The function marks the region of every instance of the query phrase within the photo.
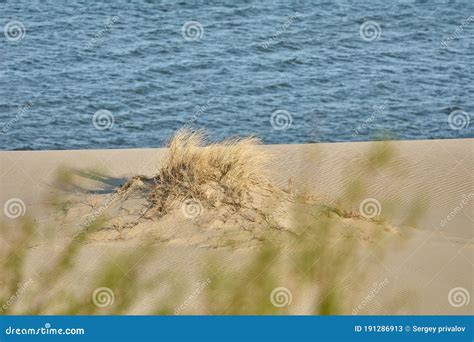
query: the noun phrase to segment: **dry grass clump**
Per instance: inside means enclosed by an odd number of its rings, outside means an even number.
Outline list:
[[[184,129],[177,132],[170,142],[168,155],[163,160],[157,175],[154,179],[156,186],[154,190],[153,199],[158,210],[165,213],[176,200],[192,199],[202,201],[211,206],[217,206],[224,204],[240,207],[252,201],[252,194],[257,193],[266,187],[263,165],[268,159],[268,153],[259,148],[260,140],[254,137],[229,139],[218,143],[205,144],[205,138],[202,131],[194,132]]]

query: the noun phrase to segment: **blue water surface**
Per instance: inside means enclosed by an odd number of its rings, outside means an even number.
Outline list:
[[[184,125],[194,128],[204,128],[215,140],[238,135],[258,135],[266,143],[292,143],[372,140],[388,135],[396,139],[473,138],[473,126],[474,2],[469,0],[449,1],[291,1],[286,0],[250,1],[24,1],[0,1],[0,100],[0,150],[122,148],[163,146],[170,135]]]

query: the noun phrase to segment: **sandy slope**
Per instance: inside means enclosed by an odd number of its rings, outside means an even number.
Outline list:
[[[262,229],[261,217],[251,210],[235,215],[224,210],[216,215],[203,212],[197,220],[189,220],[179,207],[158,221],[143,215],[147,188],[139,184],[116,198],[116,189],[133,175],[153,175],[165,149],[22,152],[0,152],[1,193],[0,198],[2,206],[11,198],[19,198],[26,204],[26,214],[35,217],[41,229],[52,226],[58,233],[53,241],[46,236],[31,250],[28,274],[35,275],[37,269],[48,263],[54,250],[60,248],[62,241],[81,229],[89,216],[101,208],[113,219],[106,228],[94,234],[81,255],[78,269],[62,282],[80,292],[82,287],[77,281],[87,282],[100,258],[111,258],[123,249],[132,248],[137,239],[153,236],[161,251],[160,258],[153,262],[153,270],[182,270],[190,284],[196,281],[196,270],[203,267],[199,254],[209,251],[230,267],[238,268],[243,259],[257,249],[263,236],[282,242],[295,228],[293,212],[298,204],[291,199],[291,193],[304,192],[314,194],[313,202],[342,206],[357,212],[360,201],[351,201],[345,187],[350,179],[360,179],[364,184],[363,198],[375,198],[380,204],[381,213],[391,225],[383,231],[387,236],[398,235],[409,237],[401,246],[391,248],[383,261],[373,254],[366,233],[377,225],[357,218],[337,218],[358,233],[362,246],[367,246],[364,261],[356,267],[370,268],[369,277],[354,294],[356,303],[365,303],[358,310],[358,314],[389,313],[387,309],[395,300],[410,298],[398,313],[427,314],[472,314],[474,298],[461,307],[453,307],[448,300],[449,290],[462,286],[473,297],[473,256],[474,185],[472,171],[474,167],[474,139],[459,140],[407,141],[392,143],[394,157],[384,166],[365,162],[373,143],[352,143],[264,146],[275,156],[268,168],[272,182],[283,190],[290,190],[290,194],[268,193],[262,205],[278,223],[278,228],[273,231]],[[65,216],[46,208],[45,197],[59,189],[70,201],[71,205]],[[75,169],[76,187],[63,187],[54,180],[60,167]],[[291,313],[305,313],[305,298],[295,293]],[[409,218],[409,209],[415,205],[425,209],[415,225]],[[360,281],[349,274],[341,281],[349,288]],[[146,313],[146,300],[137,304],[130,313]],[[364,302],[376,284],[384,283],[374,298]],[[305,221],[306,209],[299,211],[297,222]],[[387,150],[381,143],[375,143],[383,151]],[[2,220],[11,220],[2,211]]]

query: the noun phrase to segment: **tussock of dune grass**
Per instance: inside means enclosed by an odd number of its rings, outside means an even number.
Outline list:
[[[228,139],[221,142],[206,144],[204,134],[200,132],[192,132],[188,130],[179,130],[170,141],[168,155],[162,162],[154,181],[156,186],[153,195],[153,200],[158,210],[164,213],[177,200],[192,199],[202,201],[211,206],[218,206],[222,204],[240,207],[251,201],[252,194],[266,188],[265,171],[263,165],[268,159],[268,153],[259,148],[260,140],[254,137]]]

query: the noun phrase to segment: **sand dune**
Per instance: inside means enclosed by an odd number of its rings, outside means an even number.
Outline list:
[[[293,253],[284,242],[299,233],[298,226],[318,224],[319,220],[331,220],[337,223],[337,236],[353,238],[361,247],[361,260],[354,269],[368,269],[367,279],[358,279],[352,271],[341,277],[339,286],[354,290],[353,304],[344,314],[388,314],[393,306],[402,314],[471,314],[473,307],[472,301],[459,307],[450,304],[449,294],[452,289],[460,287],[473,294],[473,253],[474,185],[472,173],[474,166],[473,139],[458,140],[404,141],[390,143],[350,143],[259,146],[273,157],[265,166],[274,187],[254,194],[254,201],[235,212],[224,205],[213,206],[191,203],[186,214],[182,205],[171,206],[167,212],[158,216],[150,212],[149,195],[153,185],[145,178],[155,175],[160,162],[166,154],[166,149],[19,152],[0,152],[2,181],[0,198],[2,205],[12,198],[18,198],[25,204],[26,216],[34,217],[40,231],[40,240],[29,250],[26,274],[33,277],[49,263],[56,250],[100,214],[112,218],[103,227],[89,236],[85,248],[79,253],[76,271],[61,280],[60,284],[80,293],[92,280],[94,267],[105,259],[112,259],[122,251],[133,248],[145,240],[153,239],[153,248],[160,249],[160,257],[147,266],[147,274],[172,271],[179,272],[191,285],[183,291],[190,294],[201,281],[197,270],[207,266],[200,256],[206,254],[221,260],[230,269],[238,270],[267,240]],[[293,293],[293,302],[288,314],[308,314],[308,299],[315,295],[310,288]],[[362,202],[368,199],[375,203],[383,221],[373,220],[360,213]],[[68,201],[68,208],[63,212],[52,210],[45,199],[60,192]],[[142,298],[126,312],[132,314],[147,313],[149,301]],[[209,313],[197,298],[181,312]],[[60,182],[57,177],[64,168],[72,171],[73,182]],[[169,295],[168,290],[158,286],[148,293],[152,298]],[[365,184],[357,199],[352,198],[351,188],[360,182]],[[378,244],[383,244],[386,256],[382,259],[376,252]],[[138,174],[145,177],[136,179],[124,189],[122,185]],[[295,279],[280,279],[283,284],[295,284]],[[45,233],[52,227],[55,232],[54,239]],[[419,216],[413,219],[410,211],[415,207]],[[2,220],[11,224],[4,210]],[[381,235],[375,240],[372,233],[379,231]],[[371,154],[380,160],[371,163]]]

